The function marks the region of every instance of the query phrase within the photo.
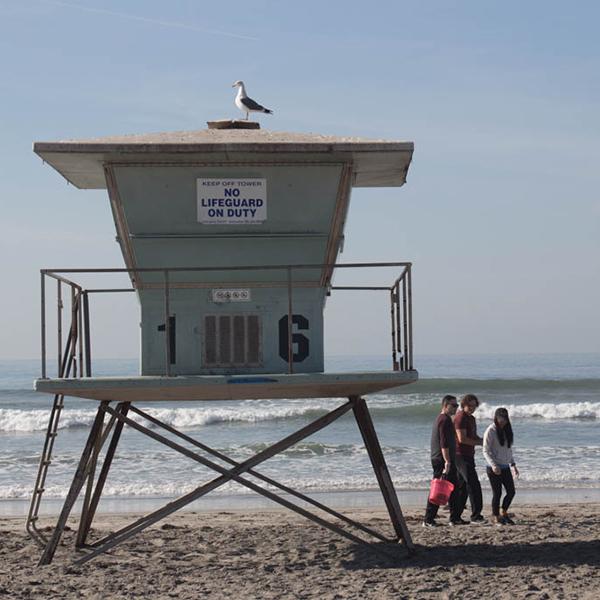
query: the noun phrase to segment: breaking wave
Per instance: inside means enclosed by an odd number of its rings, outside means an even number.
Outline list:
[[[316,403],[299,405],[264,407],[258,406],[250,406],[215,408],[150,408],[145,410],[152,416],[174,427],[182,429],[207,426],[222,423],[254,423],[262,421],[270,421],[291,419],[299,417],[316,417],[334,408],[336,404],[325,406]],[[0,432],[28,432],[41,431],[47,428],[50,411],[44,410],[0,409]],[[95,409],[63,409],[58,429],[67,429],[89,427],[93,421],[96,413]],[[132,419],[140,422],[144,419],[130,414]]]
[[[197,428],[226,423],[251,424],[261,422],[300,419],[315,419],[339,405],[339,400],[317,399],[308,401],[282,401],[269,404],[248,402],[225,406],[205,406],[166,408],[146,408],[148,413],[171,426],[183,429]],[[482,403],[476,414],[478,419],[492,419],[497,406],[505,406],[513,419],[576,420],[600,420],[600,402],[586,401],[570,402],[542,402],[527,404],[505,403]],[[404,421],[422,421],[433,417],[439,409],[437,398],[401,398],[390,396],[383,396],[369,401],[369,407],[375,419],[398,419]],[[44,431],[48,425],[49,410],[31,409],[1,408],[0,413],[0,432],[29,432]],[[92,408],[68,409],[64,408],[58,428],[65,429],[89,427],[93,421],[96,411]],[[138,416],[131,415],[134,420],[142,421]]]
[[[600,402],[578,402],[568,403],[544,403],[524,404],[520,405],[516,404],[507,404],[501,405],[509,411],[511,418],[532,418],[552,420],[559,420],[580,419],[591,420],[600,419]],[[492,419],[495,411],[498,406],[484,403],[479,408],[477,415],[479,419],[483,418]]]
[[[171,498],[192,492],[203,481],[191,482],[188,476],[185,481],[181,476],[177,481],[120,480],[107,483],[104,489],[104,498]],[[371,472],[362,474],[347,474],[341,477],[304,477],[300,478],[290,477],[278,478],[283,484],[306,493],[331,492],[378,491],[377,483]],[[555,489],[584,488],[598,488],[600,481],[597,476],[590,476],[589,472],[571,470],[567,472],[557,471],[534,475],[522,472],[518,485],[519,489],[533,489],[544,487]],[[394,482],[398,490],[425,490],[429,487],[430,478],[428,470],[423,470],[422,474],[414,474],[394,478]],[[31,498],[32,484],[15,484],[0,487],[0,500],[24,500]],[[44,495],[46,499],[64,499],[69,489],[68,481],[64,483],[47,486]],[[229,482],[210,493],[220,495],[240,495],[249,493],[248,488]],[[274,487],[264,484],[260,485],[274,492]],[[480,477],[483,485],[485,478],[480,467]]]

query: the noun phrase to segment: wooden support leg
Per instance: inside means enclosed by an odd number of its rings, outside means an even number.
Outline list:
[[[353,411],[378,482],[397,537],[403,541],[408,551],[413,552],[414,546],[403,516],[393,483],[386,464],[375,430],[371,417],[364,399],[357,397],[352,397]]]
[[[85,509],[82,513],[81,520],[76,543],[76,547],[81,547],[85,545],[97,508],[118,444],[124,426],[124,422],[117,420],[115,416],[111,418],[116,421],[115,429],[104,460],[93,494],[90,500],[91,485],[93,482],[93,475],[88,481],[88,488],[84,505]],[[120,403],[116,409],[117,413],[125,416],[129,409],[129,403]]]
[[[92,494],[96,468],[100,451],[102,447],[103,435],[98,435],[95,440],[91,456],[90,457],[85,472],[85,478],[87,481],[86,488],[82,505],[76,541],[76,547],[80,546],[80,539],[83,529],[83,524],[86,523],[91,494]],[[107,427],[112,427],[111,422]]]
[[[87,441],[81,456],[80,461],[54,530],[45,548],[38,565],[43,565],[50,564],[52,560],[57,547],[65,527],[68,517],[83,486],[87,476],[88,464],[95,446],[97,442],[97,438],[101,437],[103,423],[108,402],[102,402],[98,410],[91,430]]]
[[[94,486],[95,472],[100,452],[108,437],[117,418],[111,415],[109,422],[104,429],[101,434],[97,436],[93,451],[87,465],[86,472],[87,483],[81,513],[78,531],[76,541],[76,547],[80,547],[85,542],[85,525],[88,521],[88,512],[90,508],[90,502]]]

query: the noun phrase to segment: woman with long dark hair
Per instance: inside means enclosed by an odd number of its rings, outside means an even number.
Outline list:
[[[512,472],[518,479],[519,473],[514,460],[512,449],[514,438],[507,408],[498,408],[494,415],[494,421],[485,432],[483,440],[483,453],[487,464],[487,474],[493,491],[492,504],[493,521],[498,525],[514,525],[514,521],[508,516],[508,509],[515,495],[515,487]],[[505,490],[505,495],[502,501],[502,515],[500,515],[500,502],[503,486]]]

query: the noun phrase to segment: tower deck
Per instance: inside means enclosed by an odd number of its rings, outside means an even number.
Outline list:
[[[101,401],[133,402],[138,401],[192,401],[270,399],[290,399],[324,397],[340,398],[354,396],[362,396],[418,381],[418,374],[416,370],[405,371],[375,371],[371,372],[272,374],[233,376],[184,376],[166,377],[152,376],[37,379],[34,384],[35,391]]]

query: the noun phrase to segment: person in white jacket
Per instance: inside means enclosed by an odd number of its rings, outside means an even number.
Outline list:
[[[498,408],[495,412],[494,421],[485,432],[483,440],[483,454],[487,464],[487,474],[493,491],[492,504],[493,521],[498,525],[514,525],[514,521],[508,516],[508,509],[515,495],[515,488],[511,468],[518,479],[519,472],[516,466],[512,450],[514,437],[507,408]],[[502,515],[500,515],[500,501],[502,493],[502,486],[506,491],[502,504]]]

